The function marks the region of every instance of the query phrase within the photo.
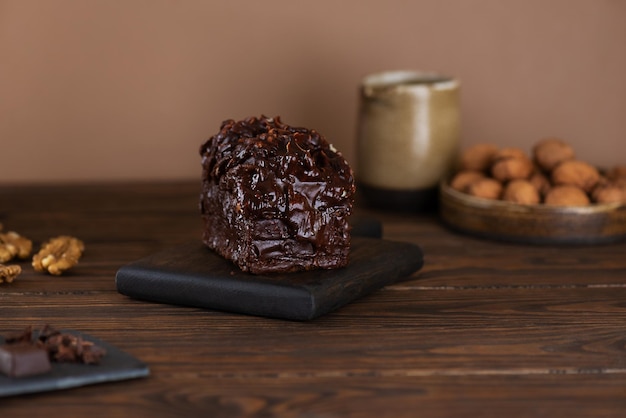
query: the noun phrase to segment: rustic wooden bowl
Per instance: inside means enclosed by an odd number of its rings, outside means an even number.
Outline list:
[[[561,207],[545,205],[523,205],[502,201],[474,197],[451,188],[446,180],[440,184],[440,215],[443,222],[453,229],[476,236],[519,243],[544,244],[595,244],[615,242],[626,238],[626,204],[596,204],[580,207]]]

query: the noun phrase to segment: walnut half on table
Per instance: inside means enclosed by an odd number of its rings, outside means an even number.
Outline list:
[[[24,237],[13,231],[4,233],[0,233],[0,263],[4,263],[16,258],[25,259],[29,257],[32,249],[32,241]]]
[[[13,282],[16,277],[20,274],[22,270],[19,265],[8,265],[0,264],[0,283],[4,282],[9,283]]]
[[[53,275],[60,275],[65,271],[75,266],[78,262],[84,250],[84,243],[79,239],[69,236],[59,236],[51,239],[43,245],[41,249],[33,258],[32,265],[35,270],[39,272],[46,272]]]

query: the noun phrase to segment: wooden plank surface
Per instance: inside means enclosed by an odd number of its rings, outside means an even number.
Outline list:
[[[389,286],[326,316],[304,323],[136,301],[115,292],[114,274],[121,265],[199,236],[196,182],[163,184],[122,184],[0,187],[0,219],[6,230],[15,230],[33,239],[37,245],[52,235],[73,234],[85,241],[87,249],[80,265],[67,276],[53,277],[37,274],[23,261],[24,273],[12,285],[0,285],[0,334],[44,322],[89,333],[136,356],[150,366],[152,374],[147,379],[3,399],[0,403],[1,416],[222,416],[341,417],[345,416],[496,417],[622,417],[626,408],[626,243],[588,247],[537,247],[480,240],[450,232],[432,216],[398,215],[359,210],[384,220],[384,237],[419,244],[424,252],[425,267],[404,282]]]

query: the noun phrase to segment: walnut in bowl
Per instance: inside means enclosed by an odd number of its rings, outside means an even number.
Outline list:
[[[590,244],[611,242],[626,239],[626,167],[622,170],[616,168],[603,172],[586,162],[577,159],[568,145],[562,141],[553,139],[540,141],[532,150],[532,158],[517,148],[505,148],[492,153],[490,166],[481,170],[459,172],[440,184],[440,214],[442,221],[454,229],[474,235],[508,241],[537,244]],[[558,155],[550,155],[551,148]]]

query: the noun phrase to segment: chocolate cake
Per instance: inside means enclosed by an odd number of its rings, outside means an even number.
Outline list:
[[[203,169],[200,209],[204,227],[202,240],[207,246],[239,266],[241,270],[256,274],[305,270],[320,268],[329,269],[347,265],[350,245],[350,233],[348,218],[352,211],[355,189],[353,172],[344,158],[317,131],[286,125],[279,117],[271,118],[261,116],[238,121],[224,120],[218,133],[207,140],[200,148]]]

